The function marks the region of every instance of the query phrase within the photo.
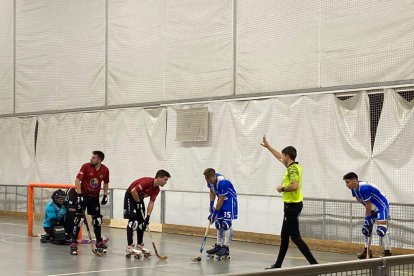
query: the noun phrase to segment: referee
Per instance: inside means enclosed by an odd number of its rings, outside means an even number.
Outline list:
[[[277,191],[283,194],[282,198],[284,202],[284,218],[281,233],[281,242],[278,256],[276,262],[267,269],[281,268],[284,259],[288,249],[289,243],[289,236],[306,258],[310,264],[317,264],[317,262],[306,243],[302,240],[299,229],[299,216],[303,207],[302,182],[302,167],[295,161],[297,154],[296,149],[291,146],[284,148],[281,153],[274,149],[268,142],[264,135],[261,145],[269,150],[276,158],[278,160],[285,165],[287,169],[284,175],[282,185],[277,187]]]

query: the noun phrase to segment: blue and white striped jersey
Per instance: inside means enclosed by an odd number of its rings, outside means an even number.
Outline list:
[[[388,201],[385,196],[376,185],[367,182],[361,181],[359,181],[359,187],[356,189],[352,189],[352,196],[357,198],[365,207],[365,202],[370,201],[372,205],[372,211],[377,211],[382,210],[386,208],[389,208],[389,204]]]
[[[207,183],[207,188],[212,189],[217,196],[221,196],[223,195],[225,196],[225,200],[232,199],[237,201],[237,193],[229,179],[228,179],[224,176],[218,173],[216,173],[217,180],[217,184],[211,184]]]

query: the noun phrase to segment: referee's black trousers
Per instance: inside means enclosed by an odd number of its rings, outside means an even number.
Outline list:
[[[274,266],[277,268],[280,268],[283,262],[289,246],[289,237],[301,252],[306,258],[310,264],[317,264],[317,262],[306,243],[302,240],[299,229],[299,216],[302,210],[303,206],[303,202],[299,202],[297,203],[284,203],[284,219],[281,232],[281,243],[277,260]]]

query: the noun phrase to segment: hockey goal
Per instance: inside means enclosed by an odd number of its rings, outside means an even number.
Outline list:
[[[71,188],[75,188],[75,184],[34,183],[29,183],[27,193],[27,205],[28,227],[28,236],[31,237],[39,236],[43,232],[42,225],[42,221],[44,217],[46,204],[51,200],[52,193],[56,190],[59,189],[65,190]],[[80,232],[78,237],[82,237],[82,233]]]

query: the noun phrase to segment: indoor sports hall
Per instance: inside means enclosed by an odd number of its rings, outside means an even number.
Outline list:
[[[1,275],[374,275],[414,275],[414,17],[414,0],[253,1],[223,0],[0,0],[0,253]]]

